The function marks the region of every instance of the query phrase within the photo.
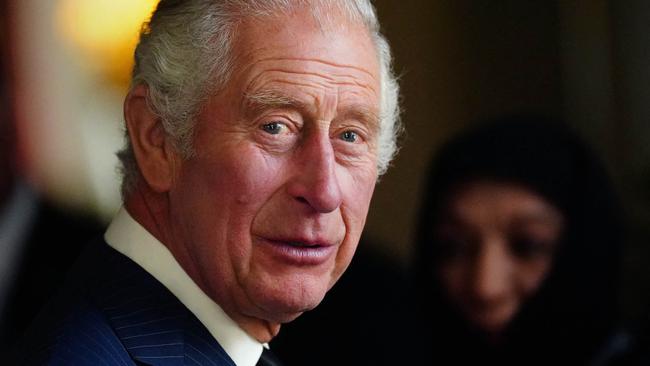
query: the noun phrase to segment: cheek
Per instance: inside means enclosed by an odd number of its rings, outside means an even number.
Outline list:
[[[222,247],[224,242],[237,240],[241,241],[242,236],[249,236],[252,220],[273,191],[276,168],[269,167],[266,160],[245,150],[235,154],[225,155],[218,159],[205,158],[187,163],[179,176],[178,191],[171,195],[172,203],[180,212],[180,217],[193,219],[183,226],[192,233],[191,240],[207,243],[214,248]],[[232,247],[235,256],[245,255],[242,245]]]
[[[465,278],[466,269],[464,264],[460,262],[450,262],[442,265],[437,275],[442,286],[454,302],[458,302],[463,296],[463,294],[467,292],[465,288],[466,283]]]
[[[276,177],[279,165],[277,161],[267,159],[252,147],[243,147],[239,149],[218,152],[193,163],[183,174],[186,180],[183,184],[189,190],[188,194],[196,197],[198,201],[219,209],[225,203],[234,202],[243,206],[259,202],[260,198],[270,193],[273,189],[273,182]]]
[[[337,261],[345,262],[349,262],[354,254],[365,224],[369,207],[371,195],[375,184],[371,184],[364,187],[358,186],[348,191],[341,205],[340,210],[341,215],[344,225],[345,235],[345,239],[341,247],[337,256]]]
[[[345,233],[345,238],[336,256],[336,262],[332,277],[331,287],[345,270],[349,264],[355,252],[364,227],[368,211],[376,180],[376,174],[374,170],[368,169],[372,172],[363,174],[351,174],[350,171],[339,172],[339,184],[343,195],[343,199],[340,208],[340,214],[343,221]]]
[[[343,197],[341,210],[348,229],[362,229],[366,219],[377,178],[375,169],[365,168],[367,169],[356,169],[353,171],[345,171],[339,174],[339,182]]]
[[[540,287],[542,285],[549,273],[552,265],[552,260],[549,256],[531,261],[518,264],[519,291],[523,298],[530,298]]]

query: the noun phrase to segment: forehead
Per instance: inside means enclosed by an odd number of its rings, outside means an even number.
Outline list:
[[[330,16],[327,22],[320,22],[304,9],[288,15],[269,16],[262,18],[245,19],[237,26],[237,37],[234,43],[235,68],[233,79],[244,84],[246,88],[261,88],[263,83],[271,81],[280,82],[292,77],[311,78],[321,78],[316,82],[325,87],[329,80],[339,88],[352,90],[356,86],[362,87],[375,98],[379,99],[379,68],[377,52],[366,28],[361,24],[351,24],[346,18],[335,13]]]
[[[357,43],[360,35],[370,43],[369,31],[365,23],[359,19],[354,19],[342,10],[334,6],[330,7],[319,6],[320,11],[316,12],[313,6],[304,5],[287,11],[264,15],[254,16],[244,16],[237,21],[236,43],[246,49],[255,49],[262,45],[273,43],[277,45],[284,45],[288,47],[299,44],[319,34],[324,40],[328,38],[353,38],[357,44],[357,51],[353,54],[359,54],[367,52],[375,54],[375,49],[367,50]],[[312,42],[312,46],[318,46]]]
[[[520,218],[546,220],[558,218],[561,214],[551,203],[535,192],[520,185],[507,183],[486,181],[480,181],[463,185],[452,197],[450,206],[453,215],[466,220],[492,222],[506,221]]]

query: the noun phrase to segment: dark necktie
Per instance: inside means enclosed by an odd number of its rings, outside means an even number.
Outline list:
[[[257,366],[282,366],[282,364],[279,360],[270,350],[265,347],[264,346],[262,354],[259,360],[256,365]]]

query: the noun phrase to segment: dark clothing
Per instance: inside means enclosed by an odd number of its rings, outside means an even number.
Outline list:
[[[366,365],[423,365],[414,334],[414,303],[403,273],[396,264],[365,248],[362,242],[350,266],[333,288],[328,292],[320,305],[313,310],[306,312],[294,321],[283,326],[277,338],[272,343],[273,349],[287,366]]]
[[[67,272],[82,251],[89,240],[100,235],[104,228],[99,222],[89,217],[65,211],[42,199],[36,198],[33,210],[35,219],[31,222],[26,236],[20,242],[11,244],[18,246],[18,263],[13,264],[15,269],[9,287],[3,292],[6,296],[4,311],[0,316],[0,354],[10,347],[30,323],[39,311],[63,283]]]
[[[233,362],[198,319],[174,296],[165,287],[138,265],[100,240],[89,247],[72,270],[65,288],[40,315],[17,350],[18,365],[105,365],[109,366],[142,365],[169,366],[190,364],[195,365],[234,366]]]

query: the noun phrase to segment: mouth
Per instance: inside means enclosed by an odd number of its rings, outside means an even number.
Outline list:
[[[329,242],[316,240],[285,239],[276,239],[260,238],[260,242],[265,250],[269,252],[275,258],[291,265],[304,266],[316,266],[328,261],[331,256],[336,252],[338,246]]]
[[[489,333],[498,333],[503,330],[514,316],[516,312],[516,307],[504,305],[499,307],[491,308],[477,308],[472,311],[468,312],[469,317],[474,320],[472,321]]]

